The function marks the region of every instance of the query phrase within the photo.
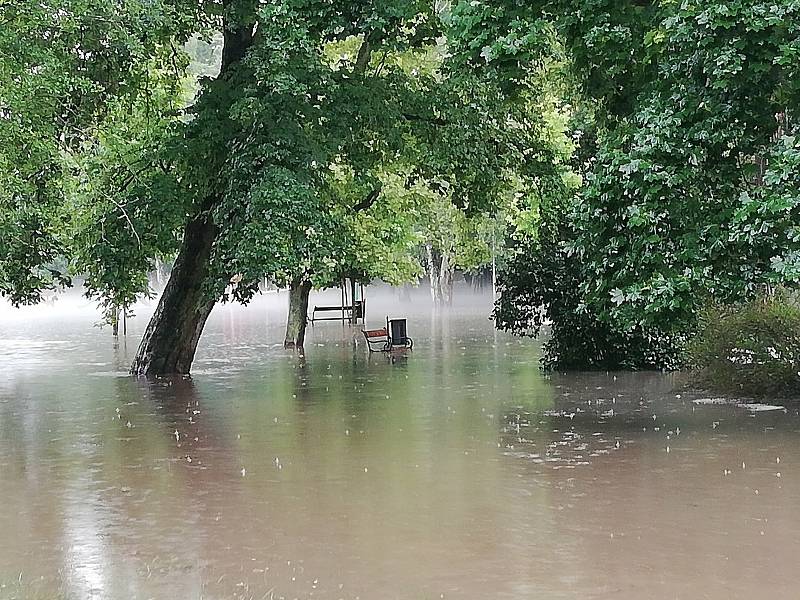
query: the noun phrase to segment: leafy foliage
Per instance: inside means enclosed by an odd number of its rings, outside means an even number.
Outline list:
[[[689,345],[689,355],[696,372],[698,382],[719,390],[755,397],[795,394],[800,390],[800,309],[795,299],[784,291],[767,297],[760,297],[744,304],[716,305],[705,308],[701,313],[698,332]]]
[[[584,275],[583,266],[577,256],[566,249],[572,234],[563,209],[552,198],[542,203],[541,226],[533,233],[518,228],[511,233],[508,242],[510,252],[499,278],[500,295],[494,315],[497,326],[519,335],[539,336],[544,330],[549,332],[541,362],[546,369],[594,369],[601,370],[618,369],[677,368],[683,364],[682,354],[675,348],[680,348],[682,340],[653,335],[644,328],[633,328],[623,332],[604,321],[585,303],[580,290]]]
[[[643,88],[635,112],[602,137],[587,189],[573,215],[577,237],[574,248],[588,263],[589,272],[604,273],[582,287],[589,303],[603,307],[604,314],[626,326],[637,324],[666,330],[690,326],[698,308],[709,295],[724,300],[751,295],[763,281],[775,278],[769,262],[788,250],[786,237],[774,229],[772,255],[756,260],[758,242],[747,234],[753,228],[746,215],[752,210],[751,194],[765,207],[776,194],[785,210],[798,200],[798,189],[784,165],[770,160],[777,154],[791,161],[785,149],[794,145],[793,135],[787,140],[786,116],[796,109],[795,66],[786,65],[786,45],[796,43],[800,30],[783,26],[784,21],[762,4],[751,1],[732,10],[714,6],[672,8],[653,24],[651,49],[658,75]],[[778,15],[797,14],[798,6],[788,2]]]
[[[304,0],[289,2],[156,0],[126,2],[122,10],[110,0],[65,0],[41,3],[28,12],[2,4],[0,118],[7,122],[0,139],[2,190],[0,292],[18,302],[38,300],[40,291],[65,279],[68,274],[49,269],[64,256],[70,273],[84,276],[88,295],[99,300],[109,314],[148,292],[147,273],[154,259],[175,255],[188,221],[209,218],[214,222],[214,238],[205,290],[207,297],[248,301],[264,277],[279,284],[305,278],[325,287],[345,275],[398,283],[419,275],[418,247],[425,239],[449,240],[448,250],[464,268],[488,259],[486,241],[476,234],[511,193],[532,184],[551,159],[545,123],[529,109],[539,90],[535,68],[521,71],[513,94],[503,80],[471,67],[457,48],[465,41],[458,11],[416,0],[355,2]],[[191,65],[181,49],[185,44],[197,60]]]
[[[162,90],[161,97],[150,97],[146,105],[125,103],[114,110],[97,130],[95,140],[65,161],[70,174],[62,180],[67,202],[63,210],[66,234],[63,246],[69,258],[70,273],[83,276],[87,296],[98,299],[107,316],[112,317],[120,307],[132,305],[138,297],[149,294],[147,273],[153,268],[153,258],[174,255],[179,241],[176,232],[183,221],[185,213],[185,192],[171,167],[169,148],[179,122],[164,108],[165,117],[153,109],[153,104],[162,103],[175,110],[178,97]]]
[[[607,363],[603,351],[632,336],[666,350],[656,361],[622,352],[617,365],[671,366],[687,333],[695,326],[698,310],[711,298],[728,303],[751,297],[766,283],[795,283],[797,201],[800,196],[797,171],[798,54],[800,5],[792,0],[770,3],[756,1],[689,3],[612,2],[590,0],[569,2],[567,7],[542,2],[523,18],[516,2],[505,3],[515,18],[503,30],[514,31],[525,18],[536,31],[546,15],[563,44],[581,93],[577,102],[592,121],[575,129],[589,136],[579,142],[577,169],[586,181],[583,189],[565,209],[569,216],[555,221],[563,246],[540,255],[537,243],[522,245],[522,250],[560,270],[563,260],[573,264],[577,299],[566,293],[557,295],[562,310],[548,309],[554,330],[550,348],[572,348],[571,340],[593,339],[582,355],[566,362],[573,365]],[[531,304],[527,285],[539,286],[532,296],[538,302],[554,288],[536,277],[509,288],[506,306]],[[506,313],[505,326],[522,329],[535,321],[528,312]],[[565,352],[552,352],[550,359],[559,364]],[[592,319],[576,323],[576,313]]]
[[[154,258],[172,255],[182,247],[189,223],[207,225],[209,264],[196,268],[205,292],[201,305],[220,298],[248,301],[264,277],[280,284],[299,280],[327,286],[344,276],[400,282],[419,274],[418,248],[424,245],[465,269],[488,261],[488,239],[509,228],[497,317],[500,327],[534,334],[549,324],[548,361],[552,366],[673,367],[702,307],[710,301],[734,302],[750,298],[766,285],[795,285],[800,275],[800,128],[800,4],[796,0],[693,3],[595,0],[427,3],[419,0],[291,0],[130,0],[50,0],[23,8],[0,4],[0,294],[17,303],[38,301],[41,291],[67,278],[58,261],[86,277],[87,292],[111,311],[147,292],[146,274]],[[181,49],[186,44],[200,59],[192,67]]]
[[[281,284],[291,280],[312,278],[317,285],[329,285],[347,275],[366,280],[378,277],[397,284],[419,273],[419,264],[408,255],[419,239],[415,225],[432,206],[459,221],[450,202],[473,214],[495,210],[520,172],[533,177],[542,158],[530,150],[538,130],[525,125],[536,122],[516,99],[504,99],[496,85],[469,70],[450,69],[433,34],[442,35],[442,25],[430,7],[413,3],[384,6],[386,22],[380,30],[332,27],[302,3],[260,6],[258,38],[236,75],[235,87],[223,80],[211,83],[193,111],[199,116],[188,126],[194,139],[203,139],[203,154],[223,148],[219,170],[226,174],[211,181],[219,190],[213,214],[220,230],[213,257],[215,294],[233,277],[243,279],[231,296],[245,302],[264,276]],[[224,115],[206,109],[204,104],[225,93]],[[220,120],[230,125],[220,130]],[[201,175],[187,178],[196,183]]]
[[[0,293],[16,303],[39,301],[41,289],[66,281],[66,273],[53,268],[56,259],[67,251],[63,223],[65,159],[77,152],[95,136],[95,128],[115,110],[114,103],[127,99],[136,103],[148,95],[152,67],[166,74],[175,68],[175,47],[164,40],[180,43],[188,27],[198,28],[197,4],[165,1],[126,2],[122,10],[118,3],[105,0],[63,0],[34,3],[0,3]]]

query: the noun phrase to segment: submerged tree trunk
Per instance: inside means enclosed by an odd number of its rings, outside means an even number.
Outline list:
[[[110,317],[110,321],[112,329],[112,336],[117,337],[119,333],[119,310],[118,306],[114,306],[111,313]]]
[[[450,259],[448,255],[435,248],[430,244],[426,244],[427,261],[427,271],[429,279],[432,300],[436,306],[443,304],[451,305],[453,293],[453,271]]]
[[[307,315],[311,285],[311,281],[301,281],[296,279],[291,282],[289,293],[289,308],[287,322],[286,334],[284,344],[284,348],[302,348],[304,343],[305,334],[307,322]]]
[[[441,259],[441,254],[429,244],[426,244],[427,261],[427,269],[429,280],[432,301],[436,305],[441,304],[441,284],[439,279]]]
[[[221,198],[212,195],[207,198],[185,225],[182,244],[157,308],[150,321],[131,367],[131,373],[149,376],[189,373],[201,333],[216,300],[208,298],[205,287],[212,250],[217,233],[217,228],[210,214]],[[217,80],[224,83],[219,88],[243,83],[229,76],[253,44],[255,22],[237,22],[243,11],[233,11],[234,0],[222,0],[223,12],[223,45],[221,67]],[[211,103],[211,110],[224,114],[224,106],[237,94],[223,94],[218,103]],[[248,0],[251,9],[257,7],[257,0]]]
[[[151,376],[170,374],[188,374],[193,360],[200,335],[215,302],[204,295],[203,285],[206,278],[211,251],[216,234],[216,227],[209,216],[201,216],[189,222],[185,228],[184,237],[179,254],[155,312],[146,330],[131,368],[133,374]]]
[[[452,305],[453,289],[453,272],[449,258],[446,253],[442,253],[442,259],[440,265],[439,281],[441,289],[440,295],[443,303],[449,306]]]

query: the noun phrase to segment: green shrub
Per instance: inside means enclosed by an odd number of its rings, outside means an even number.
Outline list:
[[[700,317],[698,333],[689,345],[689,358],[696,370],[698,382],[718,390],[756,397],[771,396],[782,396],[800,393],[800,306],[795,298],[784,291],[746,303],[726,306],[714,305],[703,311]]]
[[[507,240],[509,254],[498,278],[498,288],[501,294],[495,305],[494,317],[497,328],[519,335],[538,336],[546,330],[549,334],[543,348],[542,366],[549,370],[677,369],[683,367],[682,352],[686,339],[681,333],[665,333],[652,328],[633,327],[627,330],[600,319],[592,309],[586,306],[580,288],[586,277],[580,257],[566,251],[564,241],[568,235],[564,210],[542,224],[537,236],[513,235]]]

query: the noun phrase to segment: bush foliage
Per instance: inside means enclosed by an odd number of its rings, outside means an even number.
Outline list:
[[[544,345],[541,363],[545,370],[677,369],[682,366],[684,335],[639,327],[624,329],[609,321],[601,319],[582,299],[579,288],[586,275],[579,259],[564,248],[569,235],[562,211],[549,211],[543,205],[545,213],[536,238],[516,232],[509,241],[510,255],[498,278],[498,288],[501,294],[495,306],[494,316],[497,328],[519,335],[537,336],[547,330],[549,334]]]
[[[783,291],[750,302],[726,306],[716,305],[708,307],[701,314],[698,333],[689,345],[689,357],[696,370],[698,382],[718,390],[756,397],[775,395],[782,396],[800,393],[800,305],[797,299]]]

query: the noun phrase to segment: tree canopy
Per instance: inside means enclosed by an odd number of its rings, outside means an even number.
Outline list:
[[[800,4],[793,2],[624,3],[593,1],[571,3],[571,11],[545,3],[528,15],[514,16],[517,4],[488,16],[503,16],[495,31],[515,31],[524,21],[538,28],[545,17],[563,43],[576,84],[575,99],[592,118],[574,129],[591,145],[578,168],[585,180],[578,194],[553,216],[554,242],[527,240],[519,250],[568,275],[576,288],[558,289],[555,272],[546,282],[524,268],[506,273],[507,294],[499,307],[500,324],[513,329],[537,328],[545,317],[555,321],[550,360],[556,365],[635,366],[671,366],[700,309],[708,300],[729,301],[745,298],[765,284],[797,282],[797,206],[800,199],[797,126],[800,31]],[[519,58],[513,47],[503,56]]]
[[[147,274],[155,257],[177,256],[173,273],[143,343],[141,355],[161,356],[154,371],[169,371],[177,360],[186,371],[207,314],[218,299],[248,301],[264,278],[281,285],[306,280],[325,286],[345,275],[399,282],[419,271],[408,255],[424,244],[427,217],[449,214],[460,223],[456,207],[470,220],[496,212],[516,190],[533,191],[539,174],[552,168],[553,156],[547,122],[532,107],[542,84],[539,70],[526,67],[515,90],[488,71],[474,68],[459,49],[464,35],[454,6],[409,0],[349,2],[226,0],[222,2],[130,2],[121,9],[109,0],[71,0],[38,5],[32,12],[3,6],[1,117],[13,125],[3,133],[3,239],[0,292],[16,303],[38,301],[41,292],[77,273],[85,278],[86,293],[99,300],[110,314],[148,292]],[[191,66],[185,49],[205,52],[202,64]],[[168,318],[184,324],[171,334],[162,328]],[[219,68],[212,52],[220,45]],[[474,226],[466,220],[452,231]]]
[[[466,269],[487,261],[487,239],[504,238],[498,326],[520,333],[537,333],[547,323],[553,328],[546,361],[555,366],[672,366],[704,303],[744,300],[765,285],[794,284],[800,274],[798,103],[800,99],[800,2],[680,2],[573,0],[423,2],[419,0],[338,1],[176,0],[52,0],[26,7],[0,2],[0,293],[15,303],[37,302],[44,290],[82,275],[87,292],[111,313],[149,292],[147,276],[154,259],[176,258],[172,274],[144,340],[134,370],[151,373],[188,370],[206,317],[217,300],[249,301],[264,278],[279,285],[330,285],[344,277],[399,283],[420,274],[423,264],[432,280],[445,278],[454,264]]]
[[[71,174],[71,159],[97,143],[101,123],[133,107],[136,112],[159,100],[157,96],[174,93],[180,62],[177,49],[190,27],[197,28],[196,14],[190,12],[191,2],[182,7],[170,2],[126,2],[122,11],[117,3],[92,0],[62,0],[33,3],[0,2],[0,293],[15,302],[37,302],[42,289],[65,280],[65,273],[52,268],[53,261],[67,253],[67,189],[65,181]]]

